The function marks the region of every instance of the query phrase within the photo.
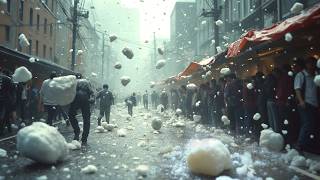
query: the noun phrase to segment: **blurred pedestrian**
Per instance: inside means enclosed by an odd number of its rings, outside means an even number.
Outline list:
[[[102,90],[97,94],[96,99],[100,99],[100,114],[98,118],[98,123],[99,127],[101,124],[101,120],[105,115],[106,121],[109,125],[110,118],[111,106],[114,105],[114,98],[112,92],[108,90],[109,88],[110,87],[106,84],[103,85],[103,90]]]
[[[134,92],[131,96],[125,99],[125,102],[128,108],[128,113],[131,117],[133,114],[133,106],[136,106],[137,104],[136,95]]]
[[[143,95],[143,104],[145,109],[148,109],[148,99],[149,97],[147,89]]]

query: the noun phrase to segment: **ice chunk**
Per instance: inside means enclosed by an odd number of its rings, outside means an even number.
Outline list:
[[[132,59],[134,56],[134,55],[131,49],[127,48],[124,48],[122,51],[122,52],[128,59]]]
[[[115,41],[118,37],[115,35],[110,35],[109,38],[110,42],[111,42]]]
[[[289,74],[287,75],[292,77],[294,75],[292,71],[290,71],[287,73]]]
[[[104,133],[105,131],[104,127],[100,126],[97,126],[96,128],[96,132],[100,133]]]
[[[248,89],[251,90],[254,88],[253,84],[252,83],[248,83],[247,86]]]
[[[15,70],[15,71],[12,77],[13,77],[13,81],[16,82],[26,82],[32,79],[32,74],[26,67],[22,66],[16,69]]]
[[[154,88],[156,83],[152,81],[151,83],[150,81],[150,88]]]
[[[62,106],[70,104],[74,99],[76,95],[76,91],[77,83],[76,77],[73,75],[67,75],[69,76],[64,76],[53,78],[49,83],[48,95],[49,94],[51,95],[46,98],[49,98],[49,101]]]
[[[193,115],[193,119],[195,122],[199,122],[201,119],[201,115]]]
[[[222,20],[218,20],[214,23],[218,26],[222,26],[223,25],[223,21]]]
[[[257,121],[257,120],[261,119],[261,114],[259,113],[255,113],[253,117],[253,119]]]
[[[128,134],[127,133],[126,129],[121,128],[121,130],[120,128],[117,132],[117,135],[120,137],[124,137]]]
[[[314,78],[314,83],[318,86],[320,87],[320,75],[316,75]]]
[[[261,125],[263,129],[267,129],[268,127],[268,125],[264,123],[262,124]]]
[[[176,110],[176,114],[179,115],[183,114],[182,113],[182,110],[178,108]]]
[[[112,131],[115,127],[115,125],[113,124],[109,124],[106,122],[102,122],[101,124],[103,128],[109,131]]]
[[[285,41],[290,42],[292,41],[293,37],[291,33],[286,33],[285,36]]]
[[[29,60],[29,62],[33,63],[39,61],[39,59],[32,57],[30,57]]]
[[[224,115],[221,117],[221,121],[225,124],[223,125],[229,125],[230,123],[230,121],[226,115]]]
[[[97,73],[91,72],[91,76],[93,77],[97,77]]]
[[[235,179],[228,176],[220,176],[215,179],[217,180],[238,180],[240,179]]]
[[[36,177],[36,180],[47,180],[49,178],[45,175],[41,175],[43,176]]]
[[[220,74],[222,74],[224,76],[231,74],[231,70],[228,68],[223,68],[220,70]]]
[[[298,151],[297,151],[294,149],[290,149],[287,153],[282,156],[282,158],[283,158],[285,162],[290,164],[294,157],[299,155]]]
[[[187,83],[187,88],[190,90],[196,90],[197,89],[197,85],[196,85],[193,83],[189,83],[188,85]]]
[[[120,79],[123,86],[125,86],[129,83],[130,83],[131,80],[130,77],[126,76],[122,76]]]
[[[18,38],[19,42],[19,45],[22,47],[26,47],[30,46],[30,44],[28,40],[25,35],[26,34],[21,33]]]
[[[156,64],[156,69],[160,69],[165,66],[166,62],[166,60],[162,59],[163,60],[158,60]]]
[[[84,51],[82,50],[78,50],[77,53],[77,55],[82,55]]]
[[[260,136],[260,146],[265,147],[270,150],[279,152],[280,151],[283,149],[284,145],[284,139],[281,134],[277,133],[276,133],[270,129],[264,129],[266,130],[262,130]]]
[[[51,164],[56,163],[65,159],[68,154],[69,150],[65,138],[59,133],[57,129],[44,123],[40,122],[35,122],[31,125],[21,129],[17,135],[17,149],[22,155],[31,159],[38,162],[46,164]]]
[[[296,155],[298,156],[294,156],[290,164],[291,166],[302,167],[306,167],[306,161],[305,157],[304,157],[300,155]]]
[[[74,139],[71,143],[67,143],[67,146],[69,150],[77,150],[81,148],[81,145],[79,141],[75,140]]]
[[[1,148],[0,149],[0,157],[7,157],[7,151]]]
[[[301,3],[297,2],[291,7],[291,10],[290,8],[291,13],[296,14],[300,13],[303,9],[304,7],[305,6]]]
[[[318,59],[317,62],[316,66],[318,66],[316,67],[320,69],[320,59]]]
[[[157,49],[159,54],[162,55],[164,54],[164,51],[160,48]]]
[[[122,67],[122,66],[120,62],[117,62],[114,66],[115,69],[121,69]]]
[[[194,173],[204,174],[205,175],[216,176],[223,172],[225,170],[231,169],[232,168],[232,164],[230,156],[230,153],[226,146],[220,141],[215,139],[205,139],[201,140],[193,140],[190,144],[188,148],[189,148],[187,154],[187,164],[190,170]]]
[[[98,170],[96,166],[94,165],[88,165],[80,170],[82,171],[80,172],[87,174],[92,174],[97,172]]]
[[[137,171],[138,175],[143,176],[147,176],[147,175],[149,171],[149,167],[146,165],[140,165],[136,167],[136,173]]]
[[[161,122],[160,118],[155,118],[152,120],[152,124],[151,124],[153,129],[156,130],[160,130],[162,126],[162,120]]]

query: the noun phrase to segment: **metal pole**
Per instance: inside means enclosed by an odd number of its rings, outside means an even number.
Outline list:
[[[102,48],[102,57],[101,62],[102,60],[101,72],[102,80],[104,80],[104,59],[105,49],[104,51],[105,47],[105,33],[103,33],[103,37]]]
[[[219,15],[220,14],[219,11],[218,4],[217,0],[213,0],[214,8],[214,14],[213,12],[214,16],[213,14],[214,18],[213,16],[214,23],[213,21],[214,28],[214,32],[215,48],[215,53],[217,53],[217,48],[219,45],[219,28],[216,24],[216,21],[218,21]]]
[[[79,1],[80,0],[74,0],[73,17],[73,22],[72,20],[73,26],[73,31],[72,29],[73,34],[72,45],[72,55],[71,70],[75,71],[74,70],[76,61],[76,41],[78,21],[78,16],[77,9]]]

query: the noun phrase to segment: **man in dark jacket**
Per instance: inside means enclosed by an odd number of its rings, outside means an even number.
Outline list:
[[[147,91],[147,89],[143,95],[143,104],[145,109],[148,109],[148,98],[149,96]]]
[[[128,107],[128,113],[131,117],[133,114],[133,106],[136,106],[137,105],[136,94],[134,93],[133,92],[132,96],[129,97],[125,99],[126,104]]]
[[[7,126],[8,131],[11,132],[11,125],[9,121],[11,113],[13,112],[12,109],[14,106],[15,101],[14,99],[15,87],[13,82],[11,78],[3,72],[0,72],[0,135],[4,134],[3,133],[4,127]]]
[[[100,116],[98,118],[98,123],[99,127],[101,124],[101,120],[104,115],[105,115],[106,121],[109,124],[110,115],[111,105],[114,105],[114,100],[112,92],[108,90],[109,86],[106,84],[104,85],[103,86],[103,90],[102,90],[97,94],[96,99],[100,99]]]
[[[87,139],[89,134],[90,128],[90,108],[91,96],[93,95],[93,91],[91,87],[91,85],[88,80],[84,79],[83,79],[81,74],[77,74],[76,76],[78,80],[77,85],[76,92],[76,96],[72,103],[71,103],[69,111],[69,116],[70,122],[74,130],[75,136],[74,135],[74,140],[79,140],[80,130],[79,126],[78,121],[76,118],[77,110],[81,109],[83,120],[83,129],[82,138],[81,140],[84,147],[87,143]]]

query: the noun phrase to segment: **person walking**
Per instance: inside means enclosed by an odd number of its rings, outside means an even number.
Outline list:
[[[125,99],[125,102],[128,108],[128,113],[131,117],[133,114],[133,106],[136,106],[137,104],[136,95],[134,92],[131,96]]]
[[[151,95],[151,99],[152,107],[156,109],[156,105],[157,107],[156,103],[157,99],[157,95],[156,91],[153,91]]]
[[[57,77],[57,75],[55,71],[54,71],[50,73],[50,78],[45,80],[42,85],[40,91],[39,112],[40,111],[42,111],[44,106],[46,113],[47,111],[47,119],[46,123],[52,127],[53,121],[56,117],[57,113],[57,104],[49,100],[53,98],[50,98],[51,95],[50,92],[50,87],[49,85],[53,78]]]
[[[148,98],[149,96],[147,90],[146,90],[143,96],[143,104],[145,109],[148,109]]]
[[[98,118],[98,126],[102,125],[101,124],[101,119],[102,119],[104,115],[106,119],[106,122],[109,124],[110,117],[111,105],[114,105],[114,100],[112,92],[108,90],[109,88],[110,87],[107,84],[103,85],[103,90],[102,90],[97,94],[96,99],[100,99],[100,116]]]
[[[90,105],[92,100],[93,92],[90,82],[86,79],[82,78],[82,74],[77,74],[76,76],[78,80],[76,90],[76,94],[75,98],[71,104],[69,110],[69,119],[72,126],[74,130],[74,140],[75,140],[79,141],[80,131],[80,130],[77,118],[76,120],[77,110],[80,109],[82,114],[83,120],[83,131],[81,139],[83,147],[87,145],[87,141],[90,129]]]

